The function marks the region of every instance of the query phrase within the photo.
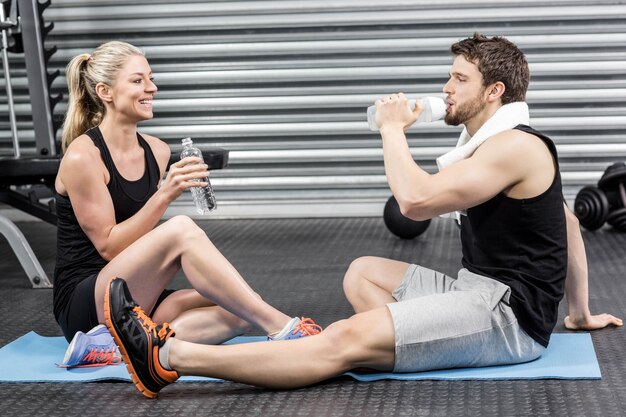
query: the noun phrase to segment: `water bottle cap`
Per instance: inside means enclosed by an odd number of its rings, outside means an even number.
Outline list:
[[[189,137],[185,138],[182,139],[182,143],[183,147],[185,145],[192,145],[193,143],[192,139]]]

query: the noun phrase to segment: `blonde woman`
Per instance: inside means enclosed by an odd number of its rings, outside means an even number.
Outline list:
[[[55,184],[58,215],[58,236],[54,291],[54,315],[69,342],[77,332],[84,332],[104,322],[103,301],[107,282],[114,277],[123,277],[132,295],[156,322],[169,322],[179,339],[208,344],[217,344],[243,333],[252,324],[262,329],[273,339],[295,338],[319,332],[319,327],[309,319],[292,318],[269,305],[256,294],[198,226],[187,216],[177,216],[157,226],[166,209],[184,190],[207,184],[193,181],[208,176],[207,167],[197,158],[189,157],[172,164],[164,180],[158,185],[166,170],[171,151],[167,144],[155,137],[137,132],[137,123],[153,118],[153,100],[157,90],[149,63],[140,49],[123,42],[107,42],[90,54],[81,54],[72,59],[67,68],[69,104],[62,137],[63,157]],[[193,288],[175,291],[165,289],[181,268]]]

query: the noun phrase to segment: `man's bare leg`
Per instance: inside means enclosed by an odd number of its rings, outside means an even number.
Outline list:
[[[274,388],[294,388],[309,385],[338,375],[353,368],[364,367],[390,372],[394,366],[395,352],[394,328],[390,313],[386,307],[381,307],[332,324],[323,332],[315,336],[296,340],[253,343],[222,346],[210,346],[191,343],[173,338],[169,339],[169,364],[172,369],[184,375],[196,375],[218,378],[255,385]]]

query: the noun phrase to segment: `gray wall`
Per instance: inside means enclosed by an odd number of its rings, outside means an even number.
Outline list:
[[[567,198],[571,200],[581,185],[595,183],[607,165],[614,161],[626,159],[626,1],[508,1],[409,1],[405,0],[271,1],[103,1],[55,0],[43,16],[56,24],[45,44],[59,47],[51,62],[51,69],[63,68],[71,57],[112,39],[126,40],[146,50],[160,91],[155,100],[155,119],[143,124],[140,130],[159,136],[178,149],[181,137],[190,136],[198,143],[221,146],[231,151],[230,168],[212,173],[219,209],[213,216],[243,216],[380,215],[389,191],[385,180],[379,136],[366,128],[365,108],[383,94],[400,91],[412,96],[440,95],[451,61],[448,45],[477,31],[490,35],[506,35],[528,54],[532,76],[528,100],[531,110],[531,124],[551,136],[557,142]],[[409,139],[415,159],[428,170],[435,170],[434,158],[454,146],[460,130],[439,122],[410,131]],[[29,102],[22,95],[19,105],[23,146],[33,145],[28,125]],[[26,81],[15,58],[14,85],[23,93]],[[185,197],[169,211],[193,214]],[[54,92],[65,90],[63,75],[53,85]],[[65,101],[54,110],[57,117],[62,117]],[[0,140],[8,141],[8,129],[0,130]]]

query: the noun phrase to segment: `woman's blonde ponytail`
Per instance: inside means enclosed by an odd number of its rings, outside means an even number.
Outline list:
[[[88,111],[90,98],[85,85],[84,78],[85,67],[92,55],[87,54],[82,54],[73,58],[68,65],[66,69],[66,76],[69,94],[68,105],[67,111],[63,127],[62,138],[62,150],[65,151],[73,139],[84,133],[89,128],[87,122],[89,118]]]

